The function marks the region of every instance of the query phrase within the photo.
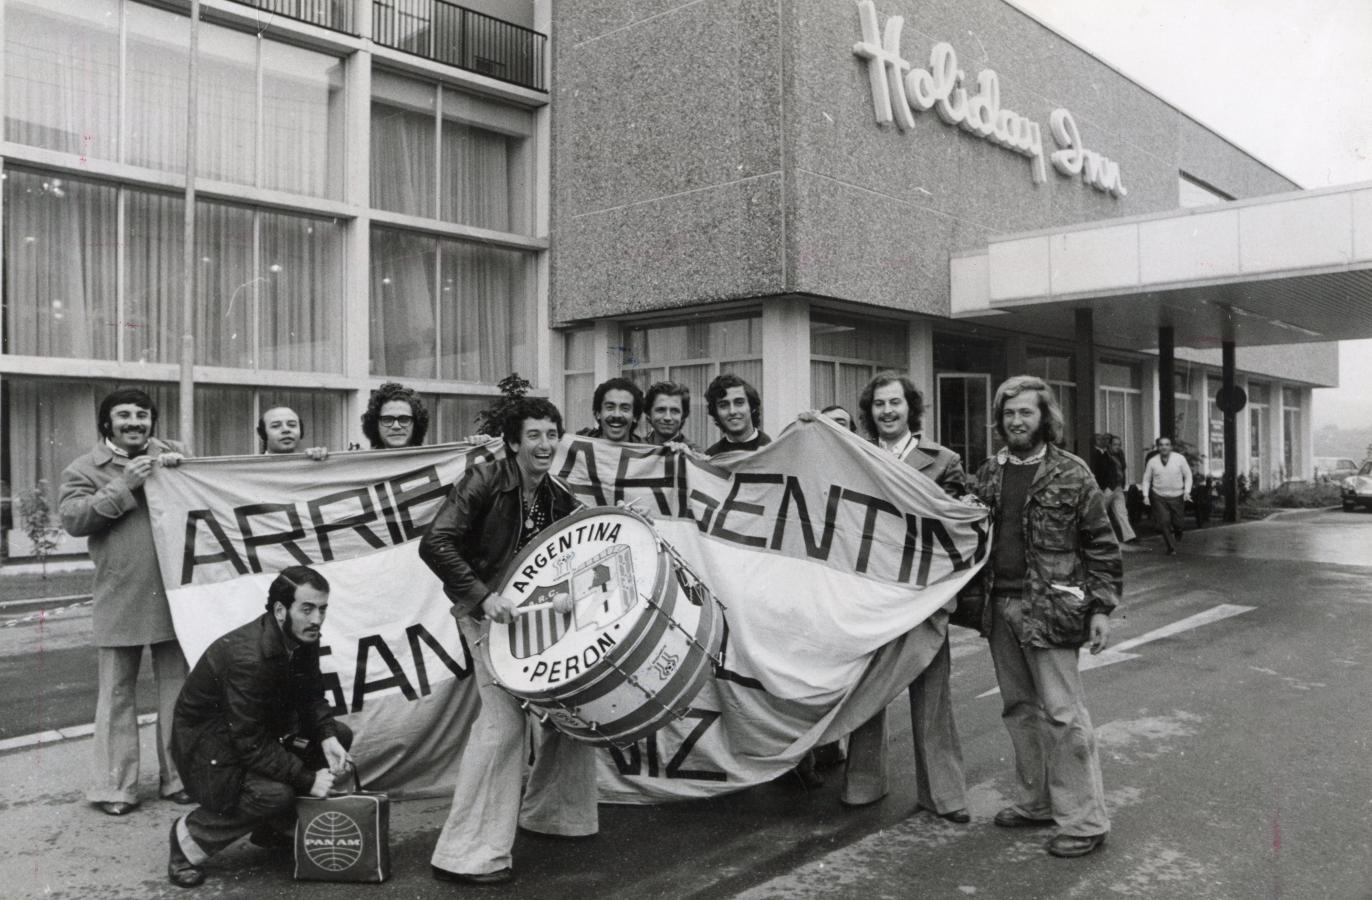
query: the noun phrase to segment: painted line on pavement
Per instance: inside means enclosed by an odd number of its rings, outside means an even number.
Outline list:
[[[92,735],[96,729],[94,723],[88,723],[53,730],[49,730],[0,740],[0,752],[75,739]],[[154,723],[157,719],[157,713],[147,713],[137,716],[137,723],[140,727]]]
[[[1100,654],[1092,656],[1084,646],[1079,652],[1079,671],[1086,671],[1138,658],[1139,654],[1127,653],[1132,649],[1141,645],[1165,638],[1250,611],[1256,607],[1229,604],[1221,604],[1212,608],[1161,627],[1108,648]],[[998,687],[978,695],[978,699],[994,695],[1000,692]]]

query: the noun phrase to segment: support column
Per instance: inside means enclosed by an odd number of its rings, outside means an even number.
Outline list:
[[[1076,440],[1073,452],[1084,458],[1089,458],[1095,432],[1096,419],[1095,412],[1096,370],[1094,341],[1093,310],[1089,308],[1075,309],[1074,375],[1077,389],[1074,429],[1076,433]]]
[[[933,338],[932,321],[921,318],[909,322],[907,355],[908,375],[923,395],[925,410],[921,426],[928,435],[934,434],[935,410],[937,388],[934,369]],[[852,412],[857,416],[858,412],[855,407]]]
[[[1222,409],[1223,420],[1224,468],[1223,472],[1224,522],[1238,521],[1237,498],[1237,450],[1236,413],[1232,402],[1225,402]],[[1231,340],[1222,341],[1222,390],[1227,400],[1231,400],[1235,390],[1235,343]]]
[[[1171,326],[1160,326],[1158,332],[1158,368],[1159,416],[1155,435],[1150,437],[1166,436],[1175,441],[1176,413],[1174,366],[1174,332]]]
[[[775,438],[801,411],[811,409],[810,380],[810,347],[809,302],[803,298],[782,297],[764,301],[762,320],[762,344],[764,365],[761,385],[754,385],[762,392],[763,430]]]

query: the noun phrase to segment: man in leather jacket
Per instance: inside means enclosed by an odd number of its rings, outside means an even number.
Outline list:
[[[437,880],[474,884],[495,884],[513,879],[511,851],[517,829],[572,838],[594,834],[599,830],[594,748],[549,728],[535,729],[535,762],[526,789],[521,792],[529,719],[517,700],[494,683],[495,679],[481,654],[472,654],[482,705],[460,760],[452,806],[431,858],[432,872]],[[467,646],[474,649],[482,638],[482,619],[503,624],[512,621],[516,602],[495,590],[515,554],[538,533],[571,512],[578,502],[549,472],[563,429],[561,414],[549,400],[526,397],[508,409],[501,427],[508,453],[504,460],[474,466],[465,472],[450,493],[420,543],[420,557],[440,577]]]
[[[1002,717],[1014,745],[1019,793],[1016,804],[1001,810],[993,820],[1000,827],[1058,826],[1046,849],[1055,856],[1074,857],[1091,853],[1104,843],[1109,827],[1096,744],[1078,669],[1078,649],[1088,642],[1093,655],[1105,649],[1109,639],[1109,615],[1117,606],[1122,590],[1122,557],[1096,481],[1085,462],[1055,446],[1064,429],[1061,411],[1045,381],[1033,376],[1014,376],[998,387],[993,405],[996,427],[1006,446],[979,468],[972,485],[974,496],[990,507],[995,530],[989,562],[964,592],[964,598],[981,604],[980,631],[988,639],[1003,703]]]
[[[329,584],[321,574],[305,565],[285,568],[268,588],[267,613],[218,638],[206,650],[188,676],[176,704],[171,749],[188,791],[199,807],[171,824],[169,878],[176,886],[192,887],[204,881],[203,862],[246,834],[259,846],[282,849],[293,847],[294,807],[297,794],[324,797],[348,764],[352,733],[345,724],[335,721],[320,672],[318,643],[328,601]]]

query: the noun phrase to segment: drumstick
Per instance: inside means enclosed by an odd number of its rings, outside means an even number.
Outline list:
[[[521,616],[530,613],[537,612],[553,608],[554,601],[513,608],[512,613],[516,616]]]

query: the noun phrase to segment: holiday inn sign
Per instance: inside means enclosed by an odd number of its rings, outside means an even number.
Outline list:
[[[976,92],[969,95],[965,70],[959,69],[957,54],[951,44],[939,42],[931,49],[928,69],[916,68],[901,55],[901,35],[905,18],[892,15],[879,30],[873,0],[863,0],[858,5],[863,40],[853,45],[854,54],[867,62],[876,122],[883,125],[894,122],[902,132],[915,128],[915,113],[933,110],[943,122],[1030,159],[1033,182],[1038,185],[1047,179],[1041,126],[1024,115],[1001,106],[998,73],[986,68],[976,75]],[[1050,113],[1049,128],[1057,149],[1048,158],[1061,176],[1078,177],[1095,189],[1119,198],[1126,195],[1118,163],[1095,151],[1084,148],[1074,117],[1068,109],[1060,108]]]

